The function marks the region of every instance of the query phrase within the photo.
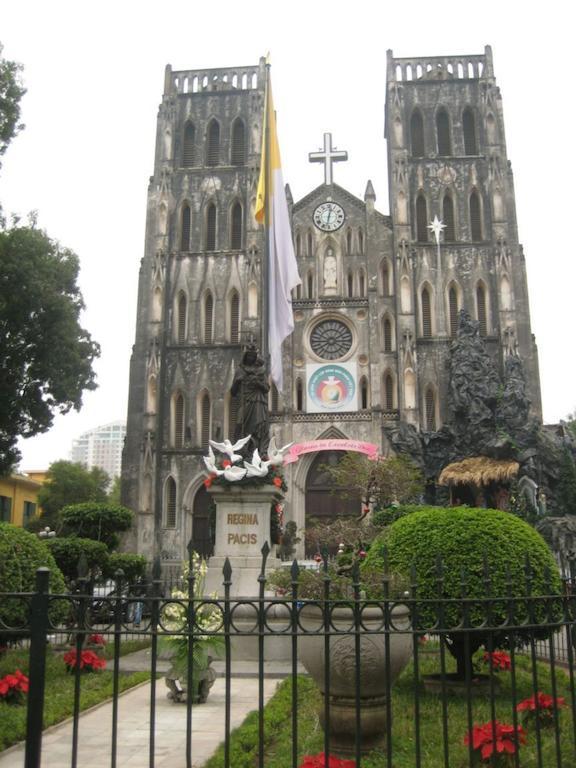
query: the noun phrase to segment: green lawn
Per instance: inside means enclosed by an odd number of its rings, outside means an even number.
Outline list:
[[[44,712],[44,727],[58,723],[72,715],[73,707],[74,676],[67,672],[61,654],[48,649],[47,658],[46,683],[46,692]],[[0,751],[24,739],[26,734],[26,705],[14,705],[0,702]],[[87,709],[111,697],[113,686],[111,671],[105,670],[99,672],[83,674],[81,689],[81,709]],[[17,669],[28,675],[28,650],[10,650],[0,657],[0,677]],[[119,677],[119,689],[123,691],[150,678],[148,671],[127,674],[121,673]],[[149,645],[140,641],[128,641],[122,644],[122,654],[129,653]],[[113,655],[113,645],[109,644],[102,655],[109,657]]]
[[[414,682],[413,669],[410,665],[400,677],[393,689],[393,726],[392,730],[393,768],[415,768]],[[265,768],[291,768],[291,681],[286,679],[265,708]],[[317,714],[321,698],[309,677],[298,677],[298,753],[300,762],[304,755],[323,753],[323,734]],[[425,693],[420,689],[420,736],[422,768],[443,768],[442,701],[440,696]],[[462,741],[467,730],[466,700],[450,696],[447,703],[449,760],[449,768],[465,768],[468,764],[468,750]],[[565,708],[560,714],[562,763],[556,761],[554,729],[542,729],[542,767],[574,768],[576,761],[571,711]],[[254,711],[232,735],[230,764],[235,768],[253,768],[258,751],[258,716]],[[499,673],[500,689],[495,701],[496,719],[512,724],[511,672]],[[533,695],[529,660],[516,655],[517,702]],[[533,768],[539,765],[537,758],[535,727],[527,731],[527,744],[520,748],[520,768]],[[482,724],[491,720],[490,702],[488,697],[473,699],[473,723]],[[386,753],[374,752],[362,759],[362,768],[387,768]],[[421,656],[421,673],[439,672],[439,655],[426,653]],[[570,704],[568,674],[556,669],[557,695],[563,696]],[[550,670],[545,664],[538,664],[538,690],[550,693]],[[224,764],[222,745],[205,768],[221,768]]]

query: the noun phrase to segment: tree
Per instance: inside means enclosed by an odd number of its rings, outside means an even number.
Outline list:
[[[406,503],[417,500],[423,490],[423,478],[418,468],[407,457],[382,457],[372,460],[362,454],[349,452],[333,467],[329,466],[325,467],[337,485],[337,493],[347,498],[355,498],[360,495],[364,503],[372,503],[377,508],[384,508],[394,503]]]
[[[400,518],[373,541],[362,568],[384,571],[386,550],[390,571],[404,577],[416,580],[418,628],[434,632],[433,626],[439,621],[438,597],[452,602],[443,604],[442,623],[445,629],[456,630],[446,634],[447,647],[457,662],[457,676],[462,679],[471,667],[472,654],[482,646],[504,647],[512,641],[505,627],[511,600],[514,604],[514,625],[544,623],[542,627],[524,630],[516,628],[513,634],[514,643],[520,645],[532,635],[543,640],[551,634],[550,624],[555,622],[559,603],[552,596],[561,596],[562,587],[555,559],[543,538],[529,525],[512,514],[498,510],[457,507],[451,508],[429,507]],[[467,599],[495,598],[490,605],[490,627],[503,629],[480,631],[488,609],[480,603],[469,602],[465,612],[463,600],[464,591]],[[537,601],[530,607],[530,622],[524,600],[528,594],[535,596],[550,596],[550,601]],[[461,631],[463,621],[479,630],[468,633]],[[531,574],[529,579],[525,569],[528,556]]]
[[[76,284],[79,268],[78,257],[68,249],[64,249],[35,227],[16,226],[0,231],[0,261],[3,265],[0,280],[0,468],[0,474],[7,474],[20,456],[16,443],[18,436],[29,437],[48,430],[52,424],[55,413],[66,413],[72,409],[80,410],[83,390],[96,388],[92,363],[99,354],[99,347],[79,324],[79,315],[84,306],[80,290]]]
[[[95,502],[102,503],[106,502],[109,477],[105,471],[97,467],[87,470],[82,464],[63,460],[54,462],[50,466],[44,484],[38,493],[38,502],[43,510],[43,515],[35,521],[35,528],[47,526],[59,527],[58,514],[61,509],[68,505],[89,502]]]
[[[63,535],[83,537],[105,543],[110,550],[117,547],[120,541],[119,533],[129,530],[132,524],[133,518],[132,511],[125,507],[108,503],[94,502],[86,502],[79,504],[75,504],[64,507],[60,513],[60,518],[63,525]]]
[[[25,92],[20,79],[20,74],[23,67],[19,64],[2,58],[3,47],[0,43],[0,156],[4,154],[10,142],[24,126],[20,122],[20,101]]]

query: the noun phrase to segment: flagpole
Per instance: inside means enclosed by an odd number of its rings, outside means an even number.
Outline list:
[[[264,127],[265,134],[264,139],[265,154],[264,158],[265,186],[264,224],[265,238],[264,257],[262,263],[262,318],[261,353],[264,361],[267,377],[270,373],[269,334],[269,318],[270,314],[269,299],[269,286],[270,234],[270,208],[272,196],[271,191],[271,167],[269,105],[270,81],[270,64],[267,59],[266,67],[265,102]]]

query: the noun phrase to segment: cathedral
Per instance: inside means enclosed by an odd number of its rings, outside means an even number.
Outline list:
[[[270,385],[269,400],[271,431],[278,445],[293,443],[284,465],[288,488],[284,516],[303,529],[310,518],[357,512],[359,507],[332,494],[323,465],[333,463],[346,450],[388,455],[391,449],[386,430],[405,421],[423,433],[438,430],[446,417],[447,359],[461,308],[472,316],[495,364],[502,369],[508,356],[517,355],[524,365],[533,415],[541,419],[537,351],[530,324],[525,262],[517,231],[513,177],[506,147],[501,95],[494,76],[491,48],[481,55],[396,58],[388,50],[385,104],[390,212],[379,212],[370,180],[361,200],[333,182],[334,164],[346,156],[333,148],[331,134],[325,133],[323,149],[308,158],[323,165],[324,183],[296,202],[285,188],[301,282],[293,294],[294,333],[283,345],[283,392]],[[140,266],[136,337],[131,360],[127,434],[123,458],[123,502],[137,514],[133,548],[146,555],[159,554],[166,563],[182,561],[190,538],[197,552],[211,554],[210,497],[205,488],[203,460],[209,441],[234,436],[238,404],[229,390],[247,345],[262,343],[264,230],[253,218],[261,155],[266,69],[263,59],[256,66],[176,71],[167,66],[157,125],[154,166],[149,186],[144,257]]]

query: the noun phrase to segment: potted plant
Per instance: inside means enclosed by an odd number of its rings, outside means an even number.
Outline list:
[[[319,709],[320,723],[326,728],[324,697],[328,696],[330,710],[329,723],[330,743],[335,753],[354,754],[356,741],[356,712],[359,707],[361,751],[365,753],[384,744],[390,687],[410,659],[411,643],[408,608],[399,600],[391,599],[390,594],[398,592],[399,584],[391,582],[384,570],[363,569],[360,576],[359,563],[365,555],[364,548],[357,548],[351,559],[348,553],[343,553],[334,565],[329,565],[325,553],[318,571],[279,569],[270,575],[269,582],[279,596],[293,595],[298,615],[298,657],[316,684],[324,699]],[[326,685],[326,639],[328,635],[329,685]],[[357,680],[357,658],[359,684]]]
[[[183,583],[189,583],[189,572],[192,567],[194,575],[192,596],[190,597],[188,587],[171,589],[171,601],[164,604],[160,620],[161,626],[164,631],[159,640],[160,650],[170,655],[172,666],[164,679],[169,690],[168,698],[176,702],[186,701],[188,693],[188,669],[190,657],[192,661],[193,702],[203,703],[207,700],[209,691],[216,679],[216,672],[211,666],[213,659],[219,656],[224,648],[224,636],[216,633],[221,629],[221,618],[214,605],[207,601],[203,602],[204,582],[207,563],[192,551],[191,562],[183,567]],[[192,654],[189,647],[188,608],[190,599],[195,601],[194,624],[192,635]]]

